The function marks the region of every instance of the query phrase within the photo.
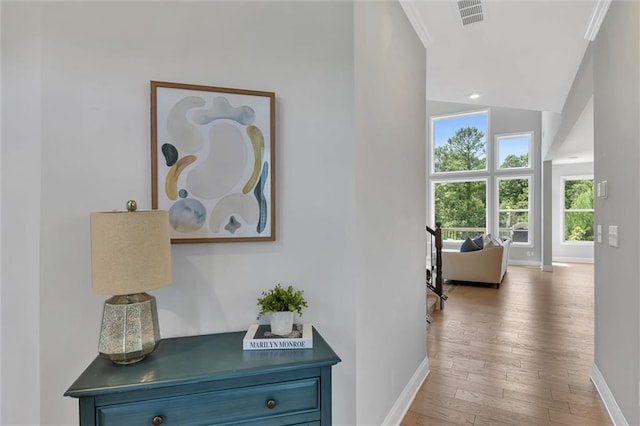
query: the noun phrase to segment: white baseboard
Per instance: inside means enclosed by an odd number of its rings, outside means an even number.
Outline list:
[[[535,266],[539,267],[542,263],[539,261],[533,261],[514,259],[509,259],[508,265],[521,266]]]
[[[428,375],[429,373],[429,362],[428,357],[425,357],[401,393],[382,423],[381,426],[399,426],[402,421],[422,384]]]
[[[553,261],[555,262],[570,263],[580,263],[593,264],[594,262],[594,258],[569,257],[553,257]]]
[[[619,426],[629,426],[629,425],[616,401],[603,376],[594,362],[592,370],[591,380],[595,386],[612,421],[614,425]]]

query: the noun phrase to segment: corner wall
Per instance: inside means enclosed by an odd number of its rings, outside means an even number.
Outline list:
[[[640,292],[639,288],[640,226],[638,219],[640,208],[640,195],[637,185],[640,180],[640,64],[640,3],[628,1],[613,1],[594,42],[594,99],[595,160],[594,177],[596,182],[608,180],[608,199],[596,198],[595,205],[596,224],[602,225],[605,243],[595,245],[595,362],[629,425],[640,424],[639,396],[640,368]],[[608,225],[617,225],[619,229],[619,247],[611,247],[606,242]]]
[[[357,425],[381,425],[403,390],[426,357],[426,299],[424,277],[426,250],[425,219],[426,169],[425,165],[426,117],[425,105],[426,65],[426,52],[398,2],[354,2],[355,57],[356,143],[357,148],[355,205],[356,217],[356,370]]]

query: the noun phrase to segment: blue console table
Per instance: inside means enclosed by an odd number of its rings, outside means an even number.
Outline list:
[[[198,426],[230,424],[270,426],[297,425],[331,426],[331,367],[341,360],[314,328],[313,349],[243,351],[242,342],[245,332],[215,334],[166,339],[161,340],[156,351],[139,363],[125,366],[117,365],[99,356],[93,361],[67,391],[64,396],[79,398],[80,426],[137,426],[152,425]]]

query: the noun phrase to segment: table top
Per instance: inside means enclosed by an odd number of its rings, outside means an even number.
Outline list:
[[[243,351],[243,338],[246,331],[162,339],[159,343],[157,349],[140,362],[128,365],[117,365],[99,355],[68,389],[64,396],[79,397],[94,396],[123,391],[131,387],[150,389],[171,385],[180,385],[200,382],[205,379],[210,380],[230,379],[254,373],[276,373],[294,368],[331,366],[341,361],[314,327],[313,332],[313,348],[308,349]]]

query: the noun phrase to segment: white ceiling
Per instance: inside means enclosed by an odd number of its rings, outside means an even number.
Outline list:
[[[560,113],[589,42],[584,36],[591,27],[601,2],[597,0],[485,0],[481,2],[484,20],[463,27],[456,0],[401,0],[403,7],[427,48],[427,99],[432,100],[518,108]],[[469,100],[468,93],[481,93],[481,97],[475,101]]]

